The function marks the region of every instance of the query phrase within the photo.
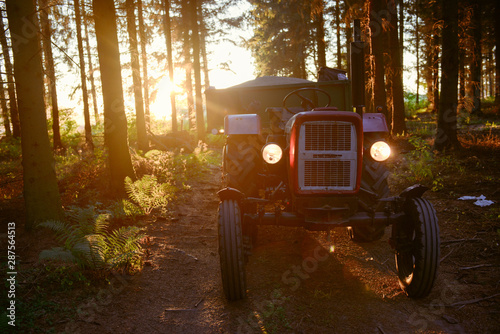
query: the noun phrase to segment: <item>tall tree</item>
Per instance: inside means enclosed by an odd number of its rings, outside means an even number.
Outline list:
[[[500,20],[496,18],[494,27],[495,43],[495,104],[500,106]],[[500,16],[500,6],[496,5],[494,11],[494,16],[499,19]]]
[[[126,7],[127,29],[129,40],[129,48],[131,60],[131,64],[133,83],[133,87],[135,103],[136,120],[137,136],[138,148],[143,151],[147,151],[149,147],[146,129],[144,110],[144,104],[142,92],[142,83],[141,78],[139,56],[136,25],[135,6],[134,0],[126,0],[125,7]]]
[[[481,114],[481,86],[482,74],[481,76],[482,68],[482,49],[481,47],[482,43],[481,38],[482,40],[482,8],[481,1],[476,0],[472,2],[472,13],[471,24],[473,45],[472,50],[470,71],[471,69],[471,89],[473,106],[472,107],[471,113],[476,114]]]
[[[87,55],[87,60],[89,68],[89,79],[91,86],[91,90],[92,100],[94,112],[95,124],[99,124],[100,120],[98,108],[96,87],[95,82],[94,76],[94,72],[90,42],[90,38],[88,26],[89,26],[89,18],[86,13],[84,4],[81,9],[82,16],[85,33],[85,40]]]
[[[375,108],[382,107],[382,111],[385,115],[390,126],[390,118],[392,116],[387,113],[386,99],[385,82],[384,45],[386,34],[385,34],[381,15],[387,8],[387,4],[386,0],[370,0],[370,5],[369,9],[370,21],[371,51],[374,63],[373,98]]]
[[[189,0],[181,0],[181,13],[182,19],[185,23],[182,28],[183,46],[184,64],[183,64],[185,71],[185,89],[187,97],[187,105],[189,121],[189,128],[192,130],[196,129],[196,113],[194,105],[193,93],[192,80],[192,65],[193,67],[191,52],[191,43],[190,24],[187,24],[191,21],[190,12]]]
[[[313,25],[311,21],[311,2],[295,0],[285,1],[255,0],[249,0],[252,5],[251,14],[251,22],[254,26],[254,35],[248,42],[248,46],[251,50],[255,61],[257,75],[291,76],[301,78],[307,78],[307,66],[308,50],[313,49],[311,42],[315,40],[312,37]]]
[[[139,32],[141,51],[142,69],[144,86],[143,84],[144,95],[143,93],[144,101],[144,111],[145,117],[146,127],[149,128],[150,120],[150,110],[149,87],[148,62],[147,47],[147,41],[146,26],[144,22],[144,17],[142,0],[137,0],[138,14]]]
[[[32,0],[6,0],[7,12],[14,57],[14,70],[21,128],[21,138],[25,209],[26,217],[26,229],[30,230],[36,222],[53,219],[57,220],[62,218],[62,207],[57,182],[52,153],[48,136],[44,103],[44,87],[38,36],[39,27],[36,15],[36,11]]]
[[[420,85],[420,70],[421,72],[420,65],[420,33],[419,12],[418,7],[417,5],[415,16],[415,43],[416,65],[416,76],[417,74],[416,83],[416,106],[418,107],[420,103],[420,97],[419,93]]]
[[[442,92],[440,100],[437,123],[437,131],[434,146],[437,150],[441,151],[447,148],[460,146],[457,136],[457,114],[458,92],[458,6],[456,0],[442,0],[442,17],[443,21],[442,38],[441,88]]]
[[[173,85],[174,79],[173,63],[172,44],[171,22],[170,13],[170,0],[163,0],[164,8],[164,13],[163,22],[164,32],[166,40],[167,56],[167,63],[170,83]],[[171,114],[172,131],[175,132],[178,130],[177,121],[177,117],[175,97],[175,93],[173,89],[170,90]]]
[[[6,91],[3,82],[3,80],[0,80],[0,106],[2,110],[2,115],[4,126],[5,134],[7,138],[11,138],[12,137],[12,133],[10,125],[10,118],[5,96]]]
[[[90,121],[90,113],[88,99],[87,81],[83,45],[83,40],[81,28],[81,22],[80,5],[79,0],[74,0],[74,6],[76,27],[77,39],[78,50],[79,56],[79,62],[80,76],[82,91],[83,108],[84,120],[86,149],[93,151],[93,146],[92,133]]]
[[[326,67],[326,44],[325,40],[324,17],[324,0],[315,0],[312,4],[312,17],[313,23],[315,27],[315,32],[317,52],[317,58],[318,69],[322,67]]]
[[[440,104],[439,74],[439,59],[440,51],[439,20],[438,14],[440,11],[439,1],[435,1],[432,6],[432,17],[431,21],[432,27],[431,54],[432,55],[431,60],[432,86],[432,112],[435,113],[437,112]]]
[[[13,137],[17,138],[21,136],[20,124],[18,106],[16,96],[16,92],[14,80],[14,73],[12,64],[11,60],[10,49],[6,37],[4,24],[3,17],[3,11],[0,11],[0,43],[2,47],[3,59],[4,61],[7,79],[7,88],[9,99],[10,118],[12,126],[12,133]]]
[[[45,71],[48,78],[48,89],[50,100],[52,120],[53,140],[53,149],[57,151],[63,148],[60,131],[59,116],[59,111],[57,95],[56,79],[54,61],[52,49],[52,33],[51,22],[49,19],[49,13],[50,9],[48,0],[39,0],[40,14],[40,21],[43,38],[43,46],[45,65]]]
[[[104,106],[105,132],[105,143],[108,153],[108,159],[109,165],[111,190],[117,193],[124,194],[124,180],[127,176],[135,178],[127,141],[127,122],[124,105],[120,59],[120,55],[118,41],[115,9],[113,0],[93,0],[93,7],[97,45],[101,77]]]
[[[193,60],[193,66],[195,81],[195,99],[196,111],[196,124],[198,140],[204,139],[205,133],[205,126],[203,106],[201,74],[200,47],[199,25],[198,22],[198,6],[196,0],[190,0],[190,12],[192,31],[192,38]]]
[[[342,68],[342,58],[341,37],[341,16],[340,1],[336,1],[335,10],[335,14],[336,36],[336,42],[337,64],[337,68],[340,69]]]
[[[403,65],[401,62],[402,59],[400,55],[401,48],[400,47],[400,41],[398,39],[398,17],[395,8],[395,0],[389,0],[388,3],[389,10],[392,14],[389,23],[389,44],[390,48],[391,70],[390,80],[392,84],[392,133],[397,134],[401,134],[406,132],[403,81]]]

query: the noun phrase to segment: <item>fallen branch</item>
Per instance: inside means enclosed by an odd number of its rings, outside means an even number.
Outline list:
[[[441,245],[455,243],[463,242],[474,241],[481,241],[481,239],[477,238],[470,238],[468,239],[459,239],[453,240],[441,241]]]
[[[490,299],[495,297],[500,296],[500,293],[499,293],[486,297],[482,298],[478,298],[466,301],[458,302],[448,305],[450,307],[460,306],[465,305],[477,303],[482,301]]]
[[[456,248],[453,248],[450,252],[440,259],[440,263],[442,262],[454,252]]]
[[[458,269],[461,270],[466,270],[479,268],[484,267],[491,267],[495,265],[489,264],[480,264],[478,265],[467,267],[462,267]]]

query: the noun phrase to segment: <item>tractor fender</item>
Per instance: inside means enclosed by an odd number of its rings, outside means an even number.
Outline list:
[[[364,113],[363,116],[363,131],[364,133],[375,132],[389,132],[389,131],[386,120],[384,114],[380,113]]]
[[[405,199],[416,198],[420,198],[429,188],[425,186],[418,184],[413,185],[407,188],[401,192],[400,197],[407,198]]]
[[[238,200],[238,201],[246,197],[245,196],[241,191],[240,191],[234,188],[227,187],[217,192],[217,194],[219,197],[221,201],[226,200]]]
[[[238,114],[236,115],[226,115],[224,122],[224,133],[227,135],[261,135],[261,125],[260,116],[256,114]]]

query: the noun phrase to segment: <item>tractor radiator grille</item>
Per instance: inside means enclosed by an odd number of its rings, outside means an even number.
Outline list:
[[[331,191],[347,191],[355,189],[357,173],[357,139],[355,126],[351,122],[337,121],[313,121],[309,122],[304,122],[301,127],[299,143],[299,165],[298,171],[299,186],[300,190],[306,190],[326,192]]]
[[[305,123],[305,150],[312,151],[310,150],[321,151],[349,151],[351,148],[351,128],[352,124],[343,122],[341,124],[337,124],[341,122],[327,122],[323,123],[315,122]]]
[[[316,160],[305,161],[304,176],[304,187],[349,187],[351,182],[350,178],[351,174],[350,171],[351,165],[351,161],[339,161],[331,160],[327,161]]]

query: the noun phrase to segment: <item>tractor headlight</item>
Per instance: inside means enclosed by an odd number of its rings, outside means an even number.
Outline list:
[[[388,159],[391,153],[391,151],[390,147],[386,142],[382,141],[377,141],[371,146],[370,150],[370,154],[371,156],[374,160],[379,162],[384,161]]]
[[[282,156],[282,152],[283,153],[281,148],[278,144],[270,143],[265,145],[262,151],[262,155],[265,162],[269,164],[275,164],[277,163],[281,160]]]

